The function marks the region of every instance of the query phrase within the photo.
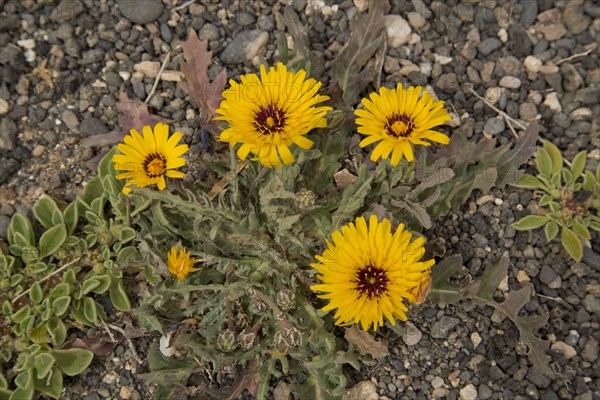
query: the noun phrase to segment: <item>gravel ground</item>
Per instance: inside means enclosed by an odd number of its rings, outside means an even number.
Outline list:
[[[178,86],[181,43],[193,27],[216,55],[209,73],[213,78],[224,65],[231,79],[256,70],[259,64],[277,62],[277,42],[286,35],[285,7],[290,3],[308,30],[312,48],[327,65],[339,52],[349,36],[349,17],[369,6],[369,0],[326,1],[300,0],[237,0],[188,2],[172,0],[0,0],[0,198],[0,238],[5,239],[8,222],[14,212],[30,213],[28,209],[44,192],[62,201],[72,201],[93,174],[87,164],[109,147],[86,147],[84,139],[119,128],[119,114],[116,107],[120,90],[144,102],[151,91],[158,68],[169,52],[171,58],[148,106],[155,113],[172,120],[190,145],[190,164],[199,165],[215,156],[202,147],[195,106]],[[562,375],[552,380],[534,371],[520,348],[515,327],[488,309],[469,303],[441,308],[429,305],[411,310],[411,328],[401,338],[390,338],[391,355],[386,362],[351,374],[365,392],[355,399],[401,398],[498,399],[600,399],[600,371],[597,367],[600,335],[600,245],[596,234],[592,241],[594,247],[579,264],[571,261],[556,241],[548,244],[539,233],[515,232],[509,225],[535,207],[537,194],[509,188],[480,198],[474,197],[461,210],[444,218],[426,235],[439,244],[440,256],[461,253],[472,276],[479,276],[486,261],[493,261],[506,251],[511,257],[507,290],[530,280],[537,294],[524,308],[530,313],[548,311],[551,319],[541,335],[552,342],[552,367]],[[428,85],[456,115],[447,131],[464,130],[469,137],[494,136],[501,144],[514,141],[507,123],[472,93],[471,89],[513,118],[541,123],[542,137],[555,143],[569,159],[581,150],[589,150],[588,167],[595,169],[600,157],[600,71],[598,43],[600,39],[600,5],[593,0],[390,1],[388,43],[382,78],[383,85],[408,84]],[[103,358],[98,358],[84,374],[66,380],[64,399],[148,399],[153,388],[135,375],[146,368],[136,362],[135,350],[124,341]],[[136,354],[144,355],[150,340],[133,339]],[[209,178],[208,172],[200,167],[194,174],[199,179]]]

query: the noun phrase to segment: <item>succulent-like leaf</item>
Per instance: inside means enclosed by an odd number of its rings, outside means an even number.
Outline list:
[[[511,225],[514,229],[519,230],[531,230],[540,227],[549,221],[548,216],[534,215],[529,215],[516,222]]]
[[[537,151],[536,156],[536,165],[539,172],[545,176],[552,176],[556,173],[553,169],[553,165],[552,160],[548,152],[544,148],[540,147]]]
[[[591,236],[589,231],[583,224],[576,222],[575,221],[571,227],[571,228],[576,235],[582,239],[587,240],[591,240]]]
[[[34,204],[33,208],[33,212],[36,217],[44,227],[44,228],[48,229],[52,228],[55,224],[53,221],[53,217],[55,214],[60,215],[60,219],[62,219],[62,213],[55,202],[48,196],[43,196]],[[62,221],[58,222],[62,224]]]
[[[96,303],[92,298],[88,297],[84,297],[83,310],[85,316],[89,321],[93,323],[97,323],[98,317],[98,312]]]
[[[32,227],[29,219],[19,213],[15,213],[12,217],[8,229],[7,235],[9,244],[11,245],[15,244],[20,245],[31,246],[35,246],[35,239]],[[22,243],[18,243],[18,241],[14,236],[18,234],[23,238]]]
[[[67,237],[67,232],[64,224],[60,224],[54,226],[46,231],[40,238],[39,243],[39,258],[42,259],[47,257],[55,253],[62,245],[65,241]]]
[[[557,223],[553,221],[549,221],[545,226],[544,229],[545,235],[548,242],[549,242],[555,238],[559,230],[559,227]]]
[[[26,388],[17,387],[11,394],[9,398],[9,400],[30,400],[33,398],[34,390],[34,386],[32,383],[32,385]]]
[[[26,389],[34,386],[33,385],[34,370],[32,365],[31,367],[19,373],[15,379],[15,383],[19,388]]]
[[[57,350],[51,350],[50,353],[56,361],[58,367],[68,376],[74,376],[85,370],[90,364],[93,359],[93,353],[84,349],[76,349]]]
[[[110,296],[112,304],[119,310],[124,311],[130,311],[131,307],[129,299],[124,287],[122,279],[113,278],[110,285]]]
[[[46,329],[52,340],[52,343],[56,346],[61,346],[64,342],[66,338],[67,334],[67,330],[65,325],[61,319],[57,317],[52,317],[47,321],[46,325]]]
[[[52,309],[55,315],[59,317],[60,317],[66,313],[70,304],[71,298],[70,296],[63,296],[56,298],[52,303]]]
[[[530,174],[525,173],[521,177],[517,183],[512,184],[512,186],[528,189],[546,189],[545,185],[536,177]]]
[[[43,291],[41,287],[38,282],[34,282],[30,289],[30,291],[29,295],[32,302],[36,304],[40,304],[42,302],[43,298]]]
[[[46,353],[40,353],[34,356],[33,363],[35,368],[37,379],[42,379],[46,377],[50,372],[54,364],[55,360],[50,354]]]
[[[561,171],[563,166],[563,161],[562,156],[559,149],[551,142],[546,140],[543,144],[543,148],[549,157],[551,164],[551,175],[555,174]]]
[[[46,378],[40,379],[34,376],[34,389],[54,399],[58,399],[62,390],[63,386],[63,379],[62,372],[58,368],[54,368],[51,373],[52,374],[49,380]]]
[[[571,171],[572,175],[577,179],[583,172],[585,168],[587,152],[585,151],[581,151],[574,157],[572,162]]]
[[[561,232],[561,244],[573,259],[577,261],[580,261],[583,255],[583,251],[581,243],[579,239],[575,233],[570,229],[563,226]]]

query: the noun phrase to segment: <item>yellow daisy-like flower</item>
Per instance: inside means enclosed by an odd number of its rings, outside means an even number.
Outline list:
[[[430,147],[430,143],[423,140],[425,139],[444,144],[448,144],[450,139],[445,135],[431,129],[451,119],[441,100],[434,101],[433,96],[425,91],[421,86],[404,89],[399,82],[396,89],[392,90],[382,87],[378,93],[371,93],[370,99],[363,98],[362,103],[366,109],[355,110],[356,122],[359,126],[357,132],[368,136],[358,144],[363,147],[380,141],[371,154],[371,160],[376,162],[379,158],[387,159],[391,152],[391,165],[396,166],[404,155],[409,162],[413,162],[414,156],[411,143]]]
[[[195,259],[190,257],[190,252],[184,248],[180,248],[173,246],[170,250],[168,254],[168,268],[170,272],[176,276],[178,280],[178,284],[185,279],[190,272],[197,271],[198,269],[193,267],[196,261]]]
[[[314,128],[327,127],[325,115],[332,108],[327,106],[316,107],[317,104],[329,99],[330,97],[316,94],[322,84],[313,79],[306,79],[306,73],[303,69],[295,73],[289,72],[284,64],[278,63],[276,69],[272,67],[267,71],[263,64],[260,68],[260,79],[255,73],[241,76],[241,85],[231,79],[231,87],[222,94],[224,98],[216,112],[221,115],[214,119],[226,121],[230,126],[220,134],[219,140],[234,145],[242,143],[237,152],[240,159],[244,160],[250,153],[266,167],[282,167],[282,162],[289,165],[295,161],[289,148],[293,143],[304,149],[310,149],[314,143],[304,136]]]
[[[405,321],[407,308],[403,302],[404,299],[413,302],[417,301],[415,294],[423,279],[429,275],[429,270],[435,261],[431,260],[419,262],[425,251],[423,238],[419,238],[411,242],[411,233],[405,230],[402,223],[393,234],[390,221],[384,218],[380,223],[375,215],[370,217],[369,226],[363,217],[356,218],[356,224],[350,223],[332,234],[332,242],[327,241],[328,248],[317,259],[320,263],[311,264],[319,273],[318,277],[322,283],[310,287],[313,291],[327,292],[317,297],[330,300],[322,311],[337,309],[334,316],[336,325],[360,324],[363,330],[368,330],[372,325],[374,330],[384,324],[384,316],[394,326],[396,317]]]
[[[169,127],[162,123],[157,123],[153,129],[149,126],[143,126],[143,137],[136,129],[131,129],[130,134],[124,137],[124,143],[117,144],[117,149],[123,154],[114,154],[112,160],[117,171],[126,171],[117,175],[116,179],[128,179],[123,189],[123,194],[128,194],[131,190],[130,186],[134,185],[140,188],[150,185],[156,184],[160,190],[164,190],[166,186],[165,177],[176,178],[183,178],[185,173],[175,170],[185,164],[185,159],[179,157],[187,152],[189,147],[185,144],[178,145],[182,135],[179,131],[169,137]]]

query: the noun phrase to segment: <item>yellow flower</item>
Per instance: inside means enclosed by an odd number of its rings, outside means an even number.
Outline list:
[[[198,270],[197,268],[192,268],[196,260],[190,257],[190,252],[183,248],[181,249],[173,245],[168,254],[168,267],[169,271],[177,277],[179,283],[186,278],[189,273]]]
[[[325,115],[332,108],[327,106],[315,107],[318,104],[330,98],[316,93],[322,84],[313,79],[306,79],[306,73],[303,69],[295,73],[288,72],[285,65],[279,62],[276,69],[271,67],[268,72],[263,64],[260,68],[260,79],[255,73],[241,76],[241,85],[231,80],[231,87],[222,94],[224,98],[216,112],[221,115],[214,119],[226,121],[229,127],[220,134],[219,140],[234,145],[242,143],[236,153],[243,161],[250,153],[266,167],[282,167],[282,162],[289,165],[295,161],[289,148],[293,143],[304,149],[310,149],[314,143],[304,136],[314,128],[327,127]]]
[[[371,154],[371,160],[376,162],[379,158],[387,159],[391,152],[391,165],[396,166],[404,155],[409,163],[414,159],[413,150],[411,144],[430,146],[431,143],[422,140],[426,139],[448,145],[450,139],[445,135],[431,129],[451,119],[441,100],[435,101],[433,97],[419,86],[406,88],[406,91],[399,82],[396,89],[392,90],[382,87],[378,93],[371,93],[370,100],[363,97],[362,102],[365,108],[355,110],[358,132],[368,136],[359,143],[361,147],[380,141]]]
[[[125,136],[124,143],[117,144],[117,149],[123,154],[115,154],[112,159],[117,171],[126,171],[117,175],[116,179],[128,179],[123,189],[123,193],[128,194],[131,190],[130,186],[134,185],[140,188],[150,185],[156,184],[160,190],[164,190],[166,186],[165,177],[176,178],[182,178],[185,174],[175,169],[185,165],[185,160],[179,156],[187,152],[189,147],[185,144],[178,145],[182,135],[179,131],[169,137],[169,127],[162,123],[156,123],[154,130],[149,126],[143,126],[143,137],[136,129],[131,129],[130,134]]]
[[[380,223],[374,214],[369,221],[369,227],[363,217],[356,218],[356,224],[350,223],[332,234],[332,242],[327,241],[328,248],[317,259],[320,263],[311,264],[319,273],[318,277],[322,283],[310,287],[313,291],[327,292],[317,297],[330,300],[322,311],[337,309],[334,316],[336,325],[360,324],[363,330],[368,330],[372,325],[374,330],[384,324],[384,316],[394,326],[396,317],[405,321],[407,308],[403,303],[404,299],[413,302],[417,301],[414,292],[428,273],[435,260],[419,262],[424,253],[424,238],[419,238],[411,242],[411,233],[405,230],[402,223],[392,235],[390,220],[384,218]]]

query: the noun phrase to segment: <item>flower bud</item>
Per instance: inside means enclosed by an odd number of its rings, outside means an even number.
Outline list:
[[[251,299],[251,307],[254,312],[258,314],[263,313],[267,310],[267,304],[255,297]]]
[[[295,306],[295,293],[291,290],[286,288],[281,290],[277,293],[276,300],[279,307],[286,311],[293,309]]]
[[[228,329],[225,329],[219,333],[217,340],[218,347],[223,351],[228,353],[234,350],[237,346],[236,340],[234,332]]]
[[[294,347],[299,347],[302,343],[302,336],[300,331],[296,328],[288,325],[283,327],[281,331],[276,334],[274,338],[274,345],[277,351],[281,353],[286,354]]]
[[[251,331],[249,332],[243,333],[238,336],[238,343],[241,348],[245,350],[249,350],[254,347],[257,335],[253,332]]]
[[[316,195],[311,191],[306,189],[302,189],[295,194],[295,202],[296,206],[300,209],[308,209],[314,206],[316,199]]]

